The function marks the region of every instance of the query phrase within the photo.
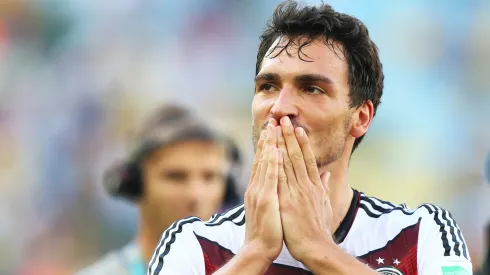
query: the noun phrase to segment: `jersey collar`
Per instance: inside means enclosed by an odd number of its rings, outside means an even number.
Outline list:
[[[354,221],[358,208],[359,208],[360,194],[357,190],[353,189],[354,193],[350,206],[346,215],[340,224],[340,225],[334,234],[334,239],[337,244],[339,244],[343,242],[349,231]]]

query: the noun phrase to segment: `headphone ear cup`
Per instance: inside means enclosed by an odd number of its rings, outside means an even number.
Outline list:
[[[237,187],[237,183],[235,178],[233,174],[232,175],[231,173],[227,175],[226,182],[226,186],[224,202],[223,204],[224,208],[228,208],[241,202],[241,198],[238,192]]]
[[[117,197],[122,197],[131,200],[136,200],[140,198],[142,194],[143,190],[140,165],[136,162],[126,162],[111,166],[104,174],[104,186],[107,192],[111,195]]]
[[[126,176],[121,183],[120,194],[124,197],[131,200],[137,200],[141,197],[143,192],[142,175],[140,165],[138,162],[129,162],[126,167]]]
[[[229,157],[232,163],[230,172],[228,174],[226,180],[226,187],[224,205],[225,208],[228,208],[237,204],[241,203],[242,201],[241,195],[239,194],[237,178],[240,172],[241,168],[241,158],[240,151],[236,144],[231,140],[229,140]]]

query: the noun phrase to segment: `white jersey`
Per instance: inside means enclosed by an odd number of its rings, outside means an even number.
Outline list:
[[[334,235],[336,242],[345,251],[381,274],[396,275],[462,275],[472,274],[472,266],[468,250],[461,231],[449,212],[430,204],[424,204],[412,211],[404,205],[395,205],[366,195],[354,190],[354,197],[348,212]],[[244,206],[240,205],[220,215],[216,215],[206,222],[194,217],[183,219],[174,223],[164,234],[149,265],[148,275],[178,274],[183,275],[210,275],[229,261],[243,246],[245,234],[245,215]],[[313,274],[301,263],[294,259],[284,245],[280,254],[264,274],[273,275]]]

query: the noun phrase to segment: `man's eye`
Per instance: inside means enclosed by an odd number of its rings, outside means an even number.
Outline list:
[[[166,172],[162,175],[164,180],[167,180],[181,182],[186,180],[188,175],[186,174],[188,173],[181,172],[169,171],[171,172]]]
[[[325,92],[321,89],[315,86],[310,86],[306,88],[303,90],[307,93],[312,94],[321,94]]]
[[[259,91],[272,91],[276,88],[272,85],[267,83],[266,84],[262,84],[259,88]]]

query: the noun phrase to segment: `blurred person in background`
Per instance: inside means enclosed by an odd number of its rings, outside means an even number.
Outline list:
[[[134,275],[145,274],[149,260],[163,231],[175,221],[188,216],[197,216],[205,220],[213,214],[240,201],[235,180],[238,166],[241,162],[238,149],[230,140],[214,130],[190,111],[177,105],[167,104],[156,110],[145,122],[137,133],[133,150],[126,160],[121,163],[117,163],[108,169],[104,176],[104,186],[111,195],[127,199],[137,205],[140,216],[137,234],[132,242],[120,250],[110,253],[97,262],[79,272],[79,275],[125,274]]]
[[[475,272],[475,275],[490,275],[490,222],[488,222],[485,229],[485,235],[484,239],[485,243],[485,253],[482,265],[481,266],[477,272]],[[487,154],[484,166],[484,177],[487,183],[490,184],[490,150]]]
[[[480,268],[476,273],[475,271],[475,275],[490,275],[490,223],[489,223],[486,228],[485,233],[486,252],[485,257],[483,263]]]
[[[335,11],[330,5],[304,6],[294,1],[286,1],[277,7],[262,35],[257,55],[255,78],[255,93],[252,104],[253,136],[255,159],[243,204],[205,223],[197,217],[189,217],[173,224],[164,234],[150,262],[148,275],[173,274],[186,275],[265,274],[352,274],[427,275],[472,274],[472,265],[466,244],[461,231],[449,212],[433,204],[424,204],[413,210],[404,204],[396,205],[364,194],[351,188],[348,178],[349,163],[352,155],[368,131],[382,97],[384,85],[384,74],[377,47],[370,37],[366,26],[357,18]]]

